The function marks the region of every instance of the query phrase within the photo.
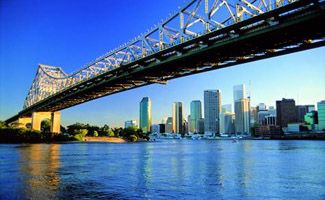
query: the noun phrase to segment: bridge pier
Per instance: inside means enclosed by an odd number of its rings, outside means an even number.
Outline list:
[[[19,128],[27,128],[27,124],[31,124],[32,120],[32,118],[30,117],[21,117],[17,119],[17,120],[10,123],[8,124],[11,126]]]
[[[53,133],[60,133],[60,112],[35,112],[33,113],[32,114],[32,129],[40,131],[41,129],[41,124],[42,120],[46,119],[50,119],[51,123],[51,130],[49,130]]]

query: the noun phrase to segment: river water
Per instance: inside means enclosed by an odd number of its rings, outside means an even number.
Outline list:
[[[48,144],[16,145],[0,145],[0,199],[159,199],[284,199],[325,199],[325,142],[321,141],[241,141],[235,144],[230,141],[184,140],[167,140],[162,142],[125,144],[88,143]]]

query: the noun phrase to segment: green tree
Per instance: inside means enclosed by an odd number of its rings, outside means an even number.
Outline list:
[[[51,121],[48,119],[44,120],[41,122],[41,131],[44,132],[50,132],[51,125]]]
[[[114,128],[113,133],[114,131],[114,136],[117,137],[122,136],[123,138],[123,129],[121,128]]]
[[[123,131],[123,137],[127,138],[131,135],[137,135],[137,127],[131,126],[132,127],[125,128]]]
[[[1,121],[0,122],[0,128],[6,128],[7,127],[5,122]]]
[[[94,137],[98,137],[98,132],[95,130],[94,129],[93,135]]]
[[[77,122],[77,123],[67,126],[67,133],[71,135],[75,135],[76,131],[76,130],[85,129],[87,128],[86,125]]]
[[[78,129],[74,131],[74,137],[76,140],[83,141],[83,138],[88,134],[88,130],[86,129]]]
[[[138,138],[137,136],[132,134],[132,135],[129,136],[128,139],[130,142],[135,142],[139,139]]]
[[[110,137],[114,137],[115,135],[112,129],[109,129],[108,132],[108,136]]]

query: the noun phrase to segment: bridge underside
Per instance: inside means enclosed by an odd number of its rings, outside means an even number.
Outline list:
[[[324,3],[316,4],[309,4],[313,1],[299,1],[272,11],[216,31],[208,33],[203,36],[184,42],[176,46],[164,50],[157,53],[98,76],[94,78],[86,80],[76,86],[66,89],[59,93],[41,101],[30,107],[22,111],[17,115],[6,121],[11,121],[20,116],[27,116],[34,112],[46,111],[49,112],[54,112],[101,97],[154,83],[164,83],[171,79],[222,68],[258,60],[282,55],[313,48],[324,46],[324,24],[325,19],[324,14]]]

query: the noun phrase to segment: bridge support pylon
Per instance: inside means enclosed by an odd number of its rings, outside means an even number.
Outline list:
[[[40,131],[41,129],[41,124],[42,120],[46,119],[50,119],[51,123],[51,127],[50,131],[53,133],[60,133],[60,112],[35,112],[33,113],[32,114],[32,129]]]

